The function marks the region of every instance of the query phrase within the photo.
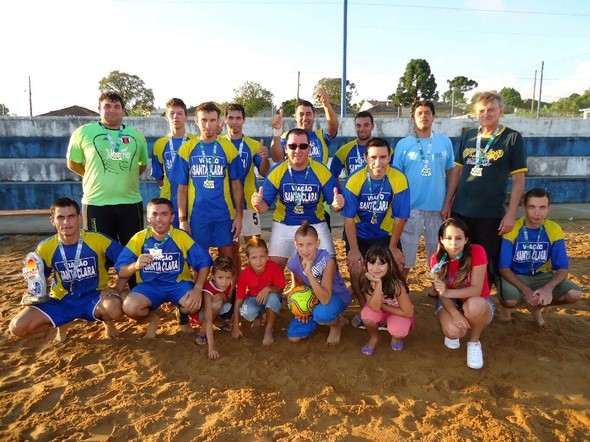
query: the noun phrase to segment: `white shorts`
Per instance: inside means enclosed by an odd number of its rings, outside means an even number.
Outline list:
[[[442,224],[442,220],[439,211],[426,211],[418,209],[412,209],[410,213],[410,218],[406,220],[401,237],[401,242],[403,251],[405,258],[405,268],[412,268],[416,262],[416,257],[420,236],[424,232],[427,260],[427,265],[431,256],[436,252],[438,243],[438,230]]]
[[[292,257],[296,252],[294,243],[295,233],[300,226],[291,226],[273,221],[268,246],[269,252],[269,256],[288,258]],[[322,222],[317,224],[310,224],[317,230],[320,241],[319,248],[327,250],[332,256],[335,256],[335,250],[333,240],[329,229],[326,222]]]
[[[244,209],[243,212],[243,217],[242,230],[241,234],[245,237],[257,235],[261,235],[262,230],[261,227],[261,217],[256,211],[252,210]]]

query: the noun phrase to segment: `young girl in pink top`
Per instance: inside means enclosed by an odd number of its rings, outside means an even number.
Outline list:
[[[437,252],[430,258],[431,272],[435,277],[434,285],[439,297],[437,301],[435,310],[445,337],[444,342],[449,349],[456,349],[460,347],[460,338],[464,337],[469,329],[469,341],[467,345],[467,364],[470,368],[479,369],[483,367],[483,356],[482,347],[479,340],[483,329],[492,321],[495,311],[495,307],[491,298],[487,277],[487,259],[485,251],[482,246],[470,242],[468,227],[459,218],[448,218],[439,229],[439,243]]]
[[[401,351],[404,347],[403,339],[407,336],[414,323],[414,308],[409,296],[409,290],[389,249],[380,245],[373,245],[368,250],[365,256],[365,260],[367,271],[361,280],[360,285],[361,293],[365,294],[367,301],[361,312],[361,318],[369,334],[369,341],[360,349],[364,355],[372,355],[378,343],[379,324],[387,324],[387,330],[391,336],[390,348],[394,351]]]

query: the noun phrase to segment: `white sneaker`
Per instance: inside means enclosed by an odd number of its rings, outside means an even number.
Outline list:
[[[484,366],[482,347],[480,340],[476,342],[467,342],[467,366],[473,369],[480,369]]]
[[[444,342],[445,346],[449,348],[450,349],[456,349],[460,348],[460,339],[451,339],[445,336]]]

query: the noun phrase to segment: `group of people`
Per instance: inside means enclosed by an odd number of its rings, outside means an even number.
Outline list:
[[[177,305],[179,324],[184,331],[192,331],[192,324],[200,324],[195,343],[208,346],[208,358],[218,359],[214,328],[230,331],[235,339],[243,336],[239,318],[265,325],[263,345],[274,343],[273,328],[284,297],[289,295],[284,273],[286,267],[291,273],[292,286],[309,286],[319,302],[308,317],[294,317],[287,329],[288,340],[297,342],[313,333],[319,324],[329,326],[327,345],[339,344],[345,311],[355,295],[361,310],[352,320],[353,326],[366,329],[370,338],[360,351],[371,356],[378,346],[380,328],[391,334],[390,349],[400,351],[414,324],[414,309],[406,280],[415,263],[419,240],[423,234],[432,277],[430,296],[436,298],[436,311],[447,347],[455,350],[468,332],[467,365],[477,370],[484,365],[480,336],[496,313],[490,290],[495,283],[502,306],[500,320],[510,320],[511,310],[524,300],[539,326],[547,326],[540,312],[544,306],[577,302],[581,289],[567,279],[568,265],[563,233],[557,224],[547,219],[551,202],[548,191],[533,188],[524,195],[525,215],[516,221],[517,211],[525,188],[526,150],[521,134],[499,123],[504,107],[502,97],[493,91],[481,94],[475,106],[480,126],[465,132],[456,150],[447,136],[432,130],[436,111],[431,101],[417,101],[412,108],[413,131],[392,149],[386,139],[372,136],[374,121],[370,112],[359,112],[355,118],[356,139],[339,148],[329,164],[327,154],[340,126],[325,91],[317,92],[326,116],[326,129],[316,129],[314,106],[302,99],[295,110],[296,128],[283,132],[283,110],[272,119],[273,137],[270,150],[262,143],[244,135],[245,111],[238,103],[229,104],[224,113],[212,102],[201,103],[195,110],[199,136],[187,133],[187,107],[178,97],[167,102],[165,115],[171,131],[153,144],[152,171],[162,194],[147,204],[148,227],[144,229],[139,177],[148,165],[147,142],[141,133],[123,123],[124,103],[117,93],[105,93],[99,99],[100,122],[84,125],[72,134],[67,155],[68,168],[82,176],[82,208],[70,198],[60,198],[52,205],[50,219],[57,234],[39,244],[37,252],[45,265],[45,277],[54,274],[49,301],[24,307],[9,324],[12,334],[23,337],[52,326],[58,328],[58,341],[66,339],[64,326],[76,318],[104,321],[108,337],[118,333],[114,323],[124,315],[148,322],[146,337],[155,338],[159,318],[155,310],[166,301]],[[336,258],[329,211],[342,212],[350,288],[344,283]],[[261,238],[260,215],[275,206],[268,246]],[[108,269],[113,265],[119,277],[115,288],[108,288]],[[248,264],[242,270],[239,236],[243,236]],[[505,204],[509,177],[513,182],[507,210]],[[261,187],[256,187],[256,174],[265,178]],[[213,261],[209,250],[217,247],[218,257]],[[129,294],[121,296],[128,283]],[[225,123],[227,135],[220,135]]]

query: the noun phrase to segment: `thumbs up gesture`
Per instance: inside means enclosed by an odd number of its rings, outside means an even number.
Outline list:
[[[263,207],[264,203],[263,196],[263,188],[261,185],[258,191],[253,193],[251,199],[251,203],[254,209],[258,212],[262,212]]]
[[[261,158],[264,162],[264,160],[268,160],[268,149],[264,144],[263,138],[262,140],[261,138],[259,142],[260,144],[259,149],[257,153]]]
[[[283,124],[283,109],[281,108],[280,107],[278,115],[273,116],[272,121],[272,125],[273,129],[280,130],[282,130]]]
[[[334,186],[333,193],[334,191],[333,200],[331,207],[336,211],[340,211],[343,209],[345,201],[343,195],[339,193],[338,188]]]

